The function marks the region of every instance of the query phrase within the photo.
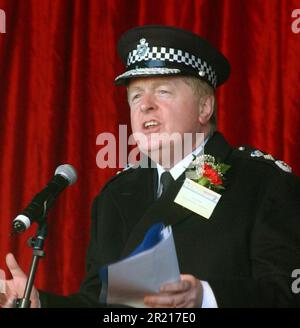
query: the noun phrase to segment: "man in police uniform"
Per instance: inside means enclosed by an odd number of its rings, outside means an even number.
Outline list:
[[[154,168],[129,168],[109,181],[94,202],[93,209],[90,243],[87,258],[87,275],[78,293],[67,298],[34,290],[32,298],[33,306],[76,306],[97,306],[101,287],[98,276],[99,268],[129,255],[142,240],[148,229],[155,223],[163,221],[165,225],[172,225],[182,281],[164,285],[159,294],[145,295],[144,303],[149,307],[282,307],[299,306],[299,296],[291,290],[293,270],[300,268],[300,183],[286,164],[260,152],[244,148],[234,149],[229,145],[221,134],[215,131],[215,104],[214,89],[227,80],[230,70],[228,62],[222,54],[199,36],[183,30],[162,26],[144,26],[130,30],[123,35],[119,42],[119,52],[126,65],[126,71],[116,78],[116,84],[127,86],[133,132],[143,135],[145,139],[138,141],[140,149],[157,164]],[[182,158],[177,158],[171,145],[171,166],[166,166],[160,155],[165,146],[164,142],[155,143],[151,139],[152,134],[171,134],[175,132],[182,136],[187,132],[193,134],[204,133],[204,153],[211,156],[210,160],[227,165],[228,171],[219,179],[209,180],[208,188],[221,186],[218,192],[221,196],[208,219],[189,208],[174,202],[186,178],[186,169],[194,159],[193,154],[198,155],[203,145],[193,144],[193,152]],[[13,256],[9,254],[7,261],[15,282],[21,285],[24,278]],[[2,304],[9,306],[12,297],[21,292],[15,288],[13,293],[2,298]]]

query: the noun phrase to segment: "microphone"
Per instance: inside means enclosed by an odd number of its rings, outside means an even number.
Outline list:
[[[75,183],[77,179],[77,174],[75,170],[72,166],[68,164],[64,164],[57,167],[55,174],[43,190],[36,194],[30,203],[13,221],[13,229],[14,233],[18,233],[27,230],[34,221],[38,222],[42,222],[48,209],[52,206],[54,201],[59,194],[61,192],[69,185],[71,185]]]

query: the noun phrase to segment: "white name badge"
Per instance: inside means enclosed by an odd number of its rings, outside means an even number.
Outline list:
[[[187,178],[186,178],[184,183],[178,193],[174,201],[176,203],[208,219],[209,219],[221,196],[221,195],[207,188],[202,186],[195,182]]]

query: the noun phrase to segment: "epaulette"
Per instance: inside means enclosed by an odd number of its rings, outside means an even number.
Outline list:
[[[252,148],[252,147],[246,145],[244,146],[237,147],[239,151],[247,153],[252,158],[257,158],[264,159],[268,161],[272,161],[278,167],[282,170],[286,172],[291,173],[292,171],[292,169],[288,164],[281,160],[276,159],[270,154],[265,153],[260,150]]]

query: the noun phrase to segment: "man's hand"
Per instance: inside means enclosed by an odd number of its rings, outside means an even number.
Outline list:
[[[180,282],[174,283],[169,283],[162,286],[159,293],[145,296],[144,301],[145,305],[156,308],[193,308],[200,308],[202,304],[203,294],[203,288],[201,282],[193,276],[184,274],[186,275],[181,275],[181,278]]]
[[[22,271],[14,257],[13,254],[7,254],[6,259],[6,263],[8,267],[12,276],[12,280],[6,280],[4,271],[0,269],[0,307],[6,308],[15,306],[14,302],[18,298],[23,298],[27,278],[24,272]],[[31,307],[34,308],[40,307],[39,295],[37,289],[33,287],[31,295]]]

